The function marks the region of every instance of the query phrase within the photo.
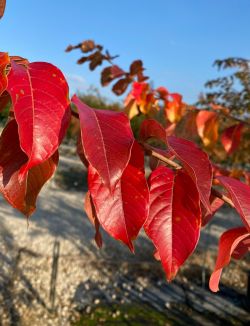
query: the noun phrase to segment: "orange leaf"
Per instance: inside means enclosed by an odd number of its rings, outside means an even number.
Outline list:
[[[182,117],[185,111],[185,105],[182,101],[182,96],[178,94],[174,93],[172,94],[170,94],[172,101],[165,101],[165,113],[168,120],[172,123],[177,123]]]
[[[218,117],[217,113],[209,111],[201,110],[197,115],[196,119],[197,129],[198,133],[206,147],[213,147],[216,142],[217,142],[218,138]]]

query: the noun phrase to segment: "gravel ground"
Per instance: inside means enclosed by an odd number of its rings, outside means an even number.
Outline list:
[[[93,241],[94,231],[83,211],[83,202],[84,192],[79,191],[65,190],[63,185],[57,186],[61,179],[57,178],[47,184],[39,197],[37,211],[32,217],[28,225],[25,218],[1,200],[0,213],[0,254],[1,258],[0,273],[0,325],[69,325],[79,319],[80,315],[84,312],[90,313],[93,306],[103,303],[123,303],[130,302],[130,281],[125,281],[132,278],[139,286],[139,291],[161,282],[165,283],[164,276],[159,264],[152,257],[152,245],[143,234],[139,237],[136,247],[136,256],[132,255],[127,249],[119,243],[104,235],[104,246],[102,250],[98,249]],[[202,233],[201,241],[197,252],[182,271],[177,279],[185,281],[189,278],[196,278],[200,283],[202,267],[204,265],[203,272],[211,270],[214,264],[215,250],[219,236],[225,228],[239,224],[235,215],[225,209],[217,217],[208,229]],[[224,275],[223,282],[244,292],[246,285],[246,276],[245,269],[249,267],[249,262],[232,263],[232,265]],[[60,171],[63,171],[71,159],[66,157],[61,160]],[[204,250],[208,244],[210,248],[209,253]],[[72,180],[77,185],[79,180]],[[77,168],[79,162],[74,160]]]

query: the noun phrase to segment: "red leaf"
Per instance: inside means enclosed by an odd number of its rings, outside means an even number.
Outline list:
[[[167,124],[166,128],[163,127],[160,123],[153,119],[147,119],[142,122],[140,129],[140,138],[144,141],[145,141],[150,138],[155,138],[162,141],[166,144],[166,137],[172,135],[176,126],[176,124],[170,124],[172,123]]]
[[[23,66],[27,68],[28,64],[29,66],[29,61],[25,58],[18,56],[10,56],[10,61],[15,61],[15,63]]]
[[[144,141],[145,141],[150,138],[155,138],[160,140],[166,143],[166,132],[162,125],[155,120],[153,119],[149,119],[143,121],[140,128],[140,138]]]
[[[234,204],[236,209],[240,215],[244,224],[245,224],[246,228],[250,231],[250,187],[244,183],[243,183],[236,179],[224,176],[220,176],[216,178],[219,180],[219,181],[226,189],[229,193],[230,197]]]
[[[250,251],[250,235],[249,233],[249,237],[247,237],[239,243],[235,250],[233,251],[232,256],[233,258],[238,260],[242,258],[246,253]]]
[[[123,242],[129,247],[131,251],[134,251],[132,242],[137,236],[147,217],[148,211],[148,188],[144,173],[144,153],[138,144],[135,142],[132,149],[131,158],[128,165],[124,171],[121,178],[115,187],[113,193],[110,193],[109,189],[103,183],[95,169],[90,164],[88,179],[89,188],[93,201],[98,219],[103,228],[114,238]]]
[[[135,99],[138,105],[145,101],[146,95],[149,92],[150,88],[149,84],[144,82],[134,82],[133,85],[131,93],[132,95]]]
[[[28,161],[20,170],[19,175],[20,179],[24,178],[27,171],[31,168],[46,161],[56,152],[63,138],[69,123],[70,115],[70,110],[68,96],[68,85],[63,75],[59,69],[48,63],[32,63],[28,65],[27,69],[20,65],[17,65],[13,60],[11,71],[8,76],[8,91],[11,97],[15,116],[18,126],[20,145],[22,149],[28,156]]]
[[[204,206],[202,208],[202,226],[204,226],[210,222],[210,221],[213,217],[216,212],[223,206],[225,202],[221,199],[217,197],[215,197],[212,193],[210,196],[210,204],[211,210],[210,212],[206,210]]]
[[[237,124],[230,127],[225,130],[224,131],[221,136],[221,141],[223,145],[225,150],[228,154],[232,154],[238,147],[240,143],[241,139],[242,130],[244,126],[241,122],[240,124]]]
[[[184,139],[175,137],[176,136],[171,136],[166,138],[171,151],[182,163],[185,169],[193,180],[198,190],[202,204],[203,204],[209,213],[211,211],[209,199],[211,191],[212,181],[212,168],[207,154],[197,147],[194,143]]]
[[[233,253],[237,256],[237,248],[241,242],[247,239],[250,240],[250,235],[248,231],[243,227],[231,229],[223,233],[220,239],[219,244],[219,249],[215,267],[213,272],[210,278],[209,285],[210,290],[214,292],[220,291],[218,286],[221,274],[223,268],[229,264],[230,260]],[[242,253],[242,246],[241,248],[241,255]],[[247,250],[245,246],[245,252]]]
[[[87,215],[90,221],[95,227],[96,232],[95,235],[95,241],[98,247],[101,248],[102,246],[102,237],[100,231],[99,232],[100,224],[98,218],[97,218],[95,209],[89,190],[86,194],[84,204],[84,208]]]
[[[152,240],[159,254],[163,266],[165,270],[168,281],[170,281],[174,278],[180,267],[194,250],[199,239],[201,223],[201,213],[199,203],[199,195],[195,186],[191,178],[186,173],[181,170],[175,174],[171,169],[162,166],[153,171],[149,179],[150,193],[150,201],[149,216],[144,226],[146,233]]]
[[[72,97],[72,101],[78,108],[80,120],[82,142],[86,158],[95,170],[97,171],[105,185],[112,191],[115,187],[128,163],[130,158],[130,154],[134,139],[127,116],[123,113],[114,112],[106,110],[96,110],[89,107],[78,99],[76,95]]]
[[[8,202],[15,208],[22,212],[25,216],[30,216],[35,209],[35,205],[38,194],[46,181],[54,174],[58,161],[58,151],[55,152],[52,157],[41,164],[30,169],[26,174],[22,182],[19,181],[18,177],[20,168],[27,162],[28,158],[25,153],[21,150],[19,142],[17,124],[13,118],[3,130],[0,140],[0,191]]]
[[[0,53],[0,97],[5,90],[6,90],[8,82],[7,78],[6,69],[7,65],[10,63],[10,59],[7,53],[1,52]]]

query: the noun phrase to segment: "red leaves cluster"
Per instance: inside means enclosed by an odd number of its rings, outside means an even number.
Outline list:
[[[216,174],[216,183],[222,187],[240,215],[245,226],[227,231],[221,237],[216,265],[210,281],[211,291],[217,291],[222,268],[228,264],[231,258],[240,259],[250,248],[250,187],[240,181],[220,173],[214,173],[207,154],[190,141],[172,135],[178,122],[185,113],[187,108],[179,94],[170,93],[163,87],[154,90],[145,82],[144,69],[141,60],[134,61],[130,67],[129,72],[125,72],[115,65],[105,68],[102,75],[102,83],[106,84],[118,79],[114,85],[117,93],[122,93],[133,81],[132,90],[127,99],[126,113],[92,109],[82,102],[75,95],[70,102],[68,96],[68,85],[61,71],[51,64],[39,62],[31,63],[21,57],[10,57],[5,53],[0,53],[0,111],[5,105],[7,100],[12,100],[9,119],[0,137],[0,192],[11,205],[29,217],[35,210],[37,197],[44,183],[52,177],[58,164],[58,148],[66,132],[71,116],[70,104],[75,105],[78,111],[81,131],[78,142],[78,154],[88,170],[88,182],[89,190],[85,199],[85,210],[96,231],[95,239],[98,246],[102,246],[100,226],[114,238],[123,242],[133,253],[134,249],[133,243],[142,227],[155,246],[156,256],[161,262],[169,281],[174,278],[179,269],[195,249],[199,239],[201,227],[207,224],[215,213],[222,205],[223,201],[215,196],[215,191],[211,192],[212,182]],[[218,114],[213,111],[201,111],[191,115],[191,120],[196,123],[197,131],[207,147],[217,140],[217,126]],[[93,69],[104,60],[111,60],[111,55],[102,53],[102,47],[90,40],[67,49],[80,48],[83,53],[95,52],[81,60],[89,61]],[[163,126],[153,119],[145,119],[140,127],[139,140],[133,134],[128,116],[132,117],[138,114],[149,116],[153,110],[160,111],[159,101],[163,101],[163,108],[168,122]],[[221,139],[227,153],[232,153],[239,145],[243,124],[236,124],[225,130]],[[144,157],[145,152],[153,154],[155,161],[149,162],[153,172],[146,180]]]
[[[10,117],[11,117],[3,131],[0,140],[0,191],[8,202],[17,209],[27,216],[31,215],[35,208],[35,204],[37,196],[45,182],[54,174],[58,161],[58,148],[64,136],[70,120],[70,103],[68,97],[68,86],[64,77],[58,69],[50,64],[46,63],[27,63],[26,67],[22,66],[22,62],[16,64],[14,60],[11,62],[6,54],[1,53],[0,62],[2,81],[1,83],[2,91],[6,90],[11,99],[12,104]],[[6,76],[6,66],[9,65],[10,72]],[[4,101],[0,101],[2,108],[6,105]]]
[[[147,235],[152,239],[167,275],[169,281],[176,275],[179,268],[194,250],[199,238],[202,218],[200,202],[202,202],[207,211],[211,210],[209,200],[212,176],[211,167],[207,155],[190,142],[173,136],[167,136],[166,130],[153,120],[145,121],[142,126],[140,134],[142,139],[146,140],[153,137],[159,139],[167,145],[172,155],[177,157],[183,164],[183,169],[174,172],[165,166],[161,166],[153,171],[147,184],[144,171],[144,154],[142,149],[133,137],[128,118],[122,113],[97,110],[89,108],[75,96],[71,100],[78,107],[81,129],[81,144],[78,148],[79,154],[88,168],[88,180],[89,192],[85,204],[89,216],[96,229],[96,239],[100,246],[99,224],[103,227],[111,236],[123,242],[133,251],[134,249],[132,241],[136,238],[140,230],[144,226]]]

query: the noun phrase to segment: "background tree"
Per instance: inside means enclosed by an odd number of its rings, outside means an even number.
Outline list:
[[[206,93],[201,95],[197,104],[202,107],[210,105],[211,103],[229,109],[231,114],[232,114],[236,117],[248,120],[250,112],[250,60],[242,58],[231,57],[224,59],[215,61],[214,66],[219,70],[231,71],[231,74],[211,80],[207,81],[205,85],[206,88],[210,89],[210,91]]]

